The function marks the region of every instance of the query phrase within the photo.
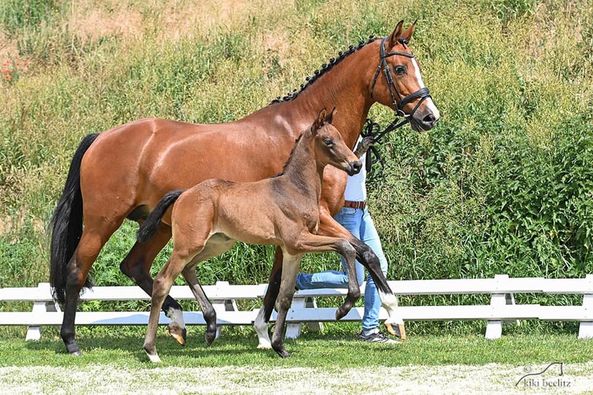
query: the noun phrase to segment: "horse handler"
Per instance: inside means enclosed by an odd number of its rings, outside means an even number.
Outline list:
[[[366,174],[367,170],[364,165],[362,169],[358,174],[348,177],[347,183],[344,195],[345,203],[342,209],[335,215],[335,219],[357,238],[367,244],[377,256],[380,262],[382,271],[386,276],[388,265],[382,247],[379,236],[366,204],[367,193],[366,188]],[[364,300],[364,313],[362,321],[362,330],[358,336],[360,340],[379,343],[399,343],[399,340],[390,339],[379,330],[379,316],[381,305],[380,297],[375,284],[371,276],[367,276]],[[342,271],[328,271],[313,273],[298,273],[296,281],[297,290],[324,288],[347,288],[348,281],[347,264],[342,258]],[[361,158],[361,162],[365,163],[366,152],[372,143],[372,138],[366,136],[359,144],[355,153]],[[362,264],[356,260],[356,276],[359,286],[364,280],[365,271]]]

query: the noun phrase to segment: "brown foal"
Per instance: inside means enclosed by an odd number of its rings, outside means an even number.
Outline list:
[[[345,238],[317,235],[320,217],[319,208],[323,175],[326,165],[331,165],[352,175],[358,173],[362,166],[356,155],[347,147],[338,131],[330,124],[333,113],[328,115],[323,109],[314,124],[299,137],[282,173],[278,176],[254,182],[239,183],[217,179],[207,180],[184,192],[178,191],[167,194],[140,228],[139,240],[145,242],[155,233],[159,221],[171,226],[174,245],[172,255],[157,276],[153,288],[151,311],[144,347],[151,361],[160,362],[155,345],[155,340],[161,307],[176,277],[199,262],[220,254],[232,247],[236,240],[248,243],[272,245],[278,246],[283,252],[282,275],[277,307],[278,315],[271,346],[282,358],[289,355],[283,346],[285,319],[295,291],[295,282],[303,253],[336,251],[346,259],[349,269],[349,282],[348,295],[344,303],[336,312],[336,318],[340,319],[349,311],[360,295],[355,275],[356,250]],[[215,339],[215,313],[194,277],[190,285],[207,318],[208,326],[205,338],[209,344]],[[174,203],[172,210],[166,209]]]
[[[237,121],[223,124],[192,124],[160,119],[139,120],[84,139],[77,150],[72,161],[63,193],[54,212],[52,223],[50,280],[57,300],[62,303],[64,311],[61,336],[69,352],[76,355],[81,352],[75,340],[75,316],[81,288],[88,285],[88,274],[101,249],[126,218],[141,223],[167,192],[188,188],[212,177],[242,182],[260,180],[280,172],[294,142],[300,133],[314,121],[320,108],[337,108],[333,123],[339,130],[347,146],[354,147],[371,106],[377,102],[407,116],[414,130],[430,130],[436,123],[440,115],[430,97],[413,95],[424,89],[419,67],[408,46],[415,25],[404,30],[401,21],[392,33],[383,39],[371,39],[347,50],[322,68],[297,92],[275,102]],[[320,205],[319,234],[350,239],[357,250],[357,259],[367,267],[379,290],[386,295],[392,294],[375,255],[331,217],[342,207],[346,174],[330,166],[325,169]],[[153,282],[149,271],[155,257],[172,236],[169,227],[160,225],[154,237],[145,243],[136,243],[120,265],[121,270],[146,292],[152,294]],[[263,328],[272,311],[279,287],[282,267],[282,251],[278,249],[258,327],[261,346],[268,346],[267,334]],[[166,315],[172,319],[171,334],[182,344],[186,339],[180,305],[168,295],[163,305]],[[187,270],[184,274],[189,282],[196,275]],[[383,303],[393,305],[394,298],[388,297]]]

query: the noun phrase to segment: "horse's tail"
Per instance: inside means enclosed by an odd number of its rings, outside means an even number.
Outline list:
[[[177,190],[168,193],[161,199],[155,208],[148,216],[139,229],[137,235],[137,240],[140,242],[147,242],[156,232],[161,219],[167,210],[179,197],[184,192],[181,190]]]
[[[80,184],[80,168],[83,156],[99,134],[90,134],[83,138],[72,159],[64,189],[55,209],[50,224],[51,236],[50,259],[50,282],[54,299],[63,304],[65,300],[66,279],[68,274],[66,268],[78,245],[79,240],[82,234],[83,206]],[[90,287],[91,283],[87,277],[84,287]]]

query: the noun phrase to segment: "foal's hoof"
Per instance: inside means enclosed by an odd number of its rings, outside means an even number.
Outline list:
[[[205,340],[208,346],[210,346],[216,338],[217,336],[216,337],[217,332],[215,328],[214,330],[207,330],[205,334]]]
[[[403,323],[396,324],[388,323],[386,321],[385,325],[388,332],[392,335],[397,337],[401,340],[405,340],[406,338],[406,334],[405,327]]]
[[[348,314],[352,307],[352,305],[343,305],[336,310],[336,316],[335,314],[336,320],[340,320],[341,319]]]
[[[277,354],[282,358],[286,358],[290,356],[290,354],[284,349],[280,349],[282,350],[276,350]]]
[[[147,355],[150,361],[150,362],[155,363],[161,363],[161,360],[158,354],[151,354],[147,352],[146,353]]]
[[[178,326],[169,324],[168,329],[169,334],[177,341],[180,345],[185,346],[187,333],[186,328],[181,328]]]

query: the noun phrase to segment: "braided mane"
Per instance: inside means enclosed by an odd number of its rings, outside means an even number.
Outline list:
[[[299,90],[295,89],[293,91],[282,97],[280,96],[273,100],[270,104],[290,101],[294,99],[304,90],[315,82],[319,78],[333,68],[333,67],[351,54],[377,39],[374,35],[371,35],[368,40],[359,42],[360,43],[356,46],[351,45],[346,51],[342,51],[338,53],[338,57],[330,59],[328,63],[323,64],[320,69],[316,70],[311,76],[305,78],[305,82],[301,85]]]

